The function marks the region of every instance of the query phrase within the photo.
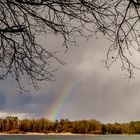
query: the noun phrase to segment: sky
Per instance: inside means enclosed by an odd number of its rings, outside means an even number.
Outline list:
[[[55,43],[53,38],[48,38],[42,37],[40,39],[43,45],[53,46],[55,49],[59,47],[61,51],[58,55],[60,58],[66,62],[66,65],[59,65],[59,69],[56,73],[57,80],[51,83],[49,82],[43,82],[39,83],[40,88],[39,92],[34,90],[30,93],[26,93],[20,94],[18,93],[15,81],[9,77],[5,80],[0,82],[0,118],[8,115],[17,116],[22,119],[27,117],[30,118],[43,118],[41,117],[47,118],[53,121],[57,119],[66,118],[70,120],[95,119],[105,123],[112,122],[127,122],[133,120],[140,120],[140,85],[139,87],[140,79],[140,71],[135,71],[135,78],[128,81],[125,75],[125,72],[121,71],[120,65],[116,63],[108,70],[103,62],[106,57],[106,53],[108,49],[108,42],[103,39],[91,39],[88,41],[81,39],[78,41],[79,45],[71,48],[65,54],[65,48],[61,47],[62,43],[59,39],[55,39]],[[137,63],[138,64],[140,63],[136,57]]]

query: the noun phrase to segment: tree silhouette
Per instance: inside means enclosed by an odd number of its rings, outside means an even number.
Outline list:
[[[80,36],[84,37],[88,39],[92,36],[99,37],[102,35],[106,38],[111,41],[111,45],[108,51],[107,56],[106,63],[108,67],[115,61],[121,60],[122,68],[128,72],[130,79],[133,75],[133,69],[137,68],[129,59],[129,55],[132,55],[133,50],[140,51],[140,31],[139,27],[140,13],[140,4],[139,0],[2,0],[0,3],[0,78],[5,79],[10,73],[17,81],[20,88],[22,90],[21,79],[22,75],[26,75],[31,81],[31,82],[35,88],[37,87],[36,83],[43,80],[54,81],[54,73],[55,69],[50,68],[50,60],[54,59],[61,63],[63,63],[55,56],[55,52],[46,51],[48,49],[38,43],[37,42],[36,38],[40,33],[59,35],[63,37],[64,41],[64,46],[68,49],[69,45],[76,43],[76,37]]]

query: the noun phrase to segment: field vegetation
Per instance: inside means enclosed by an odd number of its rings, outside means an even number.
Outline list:
[[[16,117],[7,116],[9,117],[1,118],[0,119],[0,132],[4,133],[17,134],[24,134],[29,132],[46,133],[65,133],[84,134],[140,134],[140,121],[132,121],[128,123],[108,123],[104,124],[99,121],[93,119],[91,120],[85,120],[71,121],[67,119],[56,120],[55,122],[50,121],[47,119],[41,118],[43,119],[26,119],[20,120]]]

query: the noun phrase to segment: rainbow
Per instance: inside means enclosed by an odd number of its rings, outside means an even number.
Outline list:
[[[58,93],[59,96],[57,97],[55,102],[51,105],[53,106],[50,106],[46,114],[48,120],[55,121],[57,118],[58,120],[59,115],[62,113],[64,105],[65,105],[65,103],[69,96],[73,94],[74,92],[75,94],[75,90],[77,86],[77,84],[73,83],[68,83],[62,87],[65,87],[61,89]]]

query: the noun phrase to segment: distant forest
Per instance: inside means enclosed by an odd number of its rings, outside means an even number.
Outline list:
[[[69,121],[71,120],[65,119],[57,120],[54,122],[50,121],[47,119],[41,118],[43,119],[27,119],[19,120],[18,117],[14,117],[8,116],[4,118],[0,118],[0,132],[11,133],[24,133],[22,134],[29,132],[48,133],[65,133],[84,134],[140,134],[140,121],[132,121],[128,123],[110,123],[104,124],[99,121],[93,119],[89,120]]]

